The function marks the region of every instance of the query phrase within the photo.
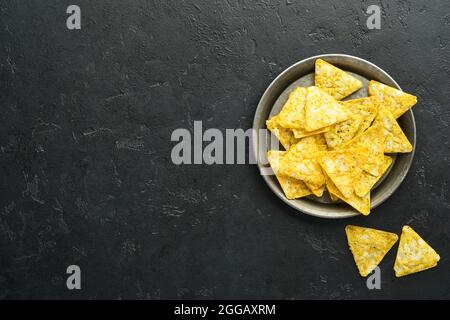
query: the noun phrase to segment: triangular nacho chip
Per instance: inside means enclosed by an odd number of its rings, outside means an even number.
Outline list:
[[[373,121],[377,113],[378,109],[377,105],[373,102],[371,97],[367,97],[363,98],[355,99],[341,102],[352,115],[350,119],[337,124],[333,125],[329,131],[324,135],[330,148],[336,148],[349,141],[356,136],[363,133],[370,125]]]
[[[315,145],[315,152],[314,149],[307,151],[303,151],[303,155],[300,157],[307,158],[311,158],[317,163],[316,159],[320,152],[327,151],[326,141],[322,134],[311,136],[302,139],[302,143],[313,145]],[[316,197],[321,197],[325,189],[325,177],[322,171],[320,171],[322,173],[318,177],[320,176],[320,179],[311,180],[311,179],[305,181],[306,185]]]
[[[362,116],[358,115],[354,115],[353,117],[349,119],[339,123],[333,125],[329,131],[324,133],[324,136],[326,140],[327,144],[330,149],[333,149],[351,140],[356,134],[358,132],[363,120]]]
[[[269,130],[275,135],[281,144],[285,149],[285,150],[289,150],[290,146],[299,141],[294,136],[293,132],[289,129],[284,128],[278,124],[278,115],[274,116],[270,119],[266,121],[266,125]]]
[[[340,191],[346,198],[350,197],[354,192],[354,189],[357,182],[362,171],[361,164],[362,166],[362,159],[361,154],[368,151],[364,148],[357,148],[353,149],[349,149],[333,151],[323,152],[318,159],[319,164],[328,176]]]
[[[289,176],[296,179],[302,180],[310,185],[312,189],[319,189],[325,182],[325,178],[319,165],[316,159],[316,155],[320,152],[324,151],[327,149],[326,145],[320,143],[323,138],[316,136],[310,136],[302,139],[297,143],[292,146],[283,158],[280,165],[280,172],[285,175]]]
[[[308,131],[314,131],[348,119],[351,115],[346,109],[345,107],[324,91],[314,86],[307,88],[307,97],[305,109],[305,119],[304,128]]]
[[[352,139],[352,140],[338,147],[338,149],[343,149],[357,147],[364,147],[368,149],[367,153],[363,155],[364,159],[362,166],[363,170],[375,176],[379,176],[381,172],[381,169],[383,161],[385,148],[385,137],[382,125],[372,125],[368,130]]]
[[[302,180],[312,185],[319,187],[325,183],[325,179],[319,165],[315,159],[302,159],[291,162],[283,161],[280,168],[280,172],[285,175],[292,177],[296,179]]]
[[[356,135],[362,134],[365,130],[369,128],[376,116],[378,111],[378,107],[376,103],[374,103],[374,97],[363,97],[365,98],[354,99],[341,102],[347,109],[351,113],[354,115],[359,115],[363,117],[362,122],[358,131]]]
[[[394,266],[395,274],[398,277],[404,276],[431,268],[436,266],[440,258],[439,254],[429,245],[409,226],[403,226],[402,232]]]
[[[354,193],[349,197],[344,197],[340,191],[329,178],[326,183],[327,189],[332,199],[340,199],[345,202],[351,206],[359,212],[364,215],[370,215],[370,193],[366,194],[363,198],[358,196]]]
[[[352,76],[344,71],[321,59],[317,59],[315,63],[315,85],[321,88],[336,99],[336,100],[340,100],[356,91],[362,87],[363,83],[358,79]]]
[[[380,104],[386,107],[393,115],[396,120],[399,117],[417,103],[417,98],[412,95],[373,80],[369,82],[368,90],[370,96],[374,96],[380,99]]]
[[[361,276],[365,277],[370,274],[381,261],[387,253],[397,241],[398,237],[396,234],[384,231],[356,226],[351,225],[347,225],[345,229],[349,246],[360,274]]]
[[[272,150],[267,153],[269,162],[279,182],[281,187],[285,194],[288,199],[294,199],[303,197],[311,194],[311,192],[307,186],[302,181],[285,176],[279,173],[279,167],[282,156],[287,152],[283,151],[276,151]]]
[[[279,125],[285,128],[292,128],[290,129],[299,128],[303,128],[304,124],[305,110],[304,110],[306,99],[306,88],[302,87],[297,87],[290,93],[287,101],[278,115],[278,121]]]
[[[375,120],[375,124],[380,124],[384,127],[385,141],[385,146],[384,153],[403,153],[412,152],[413,148],[407,137],[406,137],[401,128],[389,110],[383,106],[380,106],[378,114]]]
[[[369,193],[372,188],[384,174],[386,171],[390,166],[392,162],[392,158],[388,156],[385,155],[383,159],[382,165],[380,169],[380,173],[378,176],[374,176],[367,172],[363,171],[355,187],[355,194],[360,197],[362,197]]]

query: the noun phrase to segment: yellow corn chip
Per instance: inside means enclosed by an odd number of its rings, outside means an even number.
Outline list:
[[[380,106],[378,114],[375,120],[375,124],[379,124],[384,127],[385,140],[385,144],[384,153],[404,153],[411,152],[413,148],[411,144],[403,132],[401,128],[389,110],[383,106]]]
[[[342,105],[324,91],[316,87],[312,86],[307,88],[307,96],[305,110],[305,123],[304,128],[308,131],[314,131],[348,119],[352,115]]]
[[[296,179],[302,180],[310,185],[312,189],[319,189],[325,182],[325,178],[320,167],[315,158],[318,153],[326,149],[326,145],[316,144],[319,138],[314,136],[301,139],[299,142],[292,146],[283,158],[280,165],[280,173]]]
[[[298,87],[290,93],[287,101],[278,115],[278,121],[279,125],[285,128],[300,128],[300,129],[304,127],[304,120],[305,114],[304,110],[306,99],[306,88],[302,87]]]
[[[336,99],[336,100],[340,100],[345,97],[360,89],[364,84],[358,79],[352,76],[344,71],[321,59],[317,59],[315,63],[315,85],[321,88]]]
[[[366,194],[363,198],[358,196],[354,193],[349,197],[345,197],[329,178],[327,181],[327,189],[330,195],[334,196],[334,198],[338,198],[345,202],[351,206],[359,212],[364,215],[370,215],[370,193]]]
[[[281,173],[296,179],[302,180],[308,183],[316,186],[320,186],[324,184],[325,179],[319,165],[315,159],[303,159],[293,162],[283,161],[280,170]]]
[[[355,188],[355,194],[358,196],[362,197],[369,193],[372,188],[383,175],[390,166],[392,162],[392,158],[388,156],[384,156],[384,158],[380,172],[381,172],[379,176],[374,176],[364,171],[362,173],[359,180],[356,185]]]
[[[360,274],[361,276],[365,277],[370,274],[381,261],[387,253],[397,241],[398,237],[396,234],[384,231],[356,226],[351,225],[347,225],[345,229],[349,246]]]
[[[278,120],[278,116],[273,116],[271,119],[266,121],[266,125],[269,130],[274,134],[285,149],[285,150],[289,150],[290,146],[298,141],[294,136],[293,132],[289,129],[284,128],[279,125]]]
[[[327,141],[328,146],[333,149],[349,141],[356,136],[363,133],[370,125],[374,119],[377,113],[377,105],[373,103],[372,98],[367,97],[365,98],[355,99],[341,102],[352,115],[352,118],[340,123],[334,125],[330,131],[324,134]]]
[[[359,129],[362,123],[363,119],[361,115],[356,115],[351,118],[342,122],[333,125],[329,131],[324,133],[324,136],[326,140],[327,144],[329,148],[333,149],[341,145],[350,140],[355,136]]]
[[[374,97],[365,97],[362,98],[344,101],[342,103],[347,109],[351,113],[354,115],[358,115],[362,116],[362,122],[358,131],[356,135],[363,133],[367,128],[369,128],[378,112],[378,108],[377,103],[374,103]]]
[[[381,125],[376,124],[371,127],[366,131],[343,145],[339,146],[338,150],[339,149],[343,149],[355,147],[364,147],[368,149],[368,152],[364,155],[364,160],[362,165],[362,169],[371,174],[375,176],[379,176],[381,172],[381,168],[383,163],[385,146],[385,138],[384,131]]]
[[[371,80],[368,87],[369,95],[377,97],[380,101],[380,104],[384,106],[391,112],[395,119],[399,117],[417,103],[417,98],[412,95],[391,87],[387,85]]]
[[[409,226],[403,226],[402,232],[394,266],[395,274],[398,277],[407,275],[425,270],[436,266],[440,258],[439,254],[429,245]]]
[[[270,150],[267,154],[269,162],[280,184],[280,185],[288,199],[294,199],[303,197],[311,194],[311,192],[307,186],[302,181],[285,176],[279,173],[279,167],[282,156],[287,152],[283,151],[278,151]]]
[[[333,151],[323,152],[318,159],[319,164],[328,176],[340,191],[346,198],[350,197],[354,192],[354,189],[357,182],[362,171],[362,160],[361,155],[367,150],[364,148],[357,148],[351,149]]]

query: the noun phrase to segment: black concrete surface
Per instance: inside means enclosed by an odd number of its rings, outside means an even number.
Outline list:
[[[447,0],[429,1],[297,1],[203,0],[189,1],[145,0],[125,1],[25,1],[0,0],[0,298],[100,298],[163,299],[170,298],[203,299],[226,298],[332,299],[450,298],[449,248],[449,198],[450,52],[450,4]],[[420,100],[415,109],[418,137],[415,160],[406,179],[396,193],[369,216],[337,221],[322,220],[299,214],[274,197],[253,165],[174,165],[170,159],[172,131],[177,128],[192,128],[194,120],[202,120],[204,128],[251,128],[254,111],[265,88],[283,69],[304,58],[321,53],[346,53],[365,58],[387,70],[405,90],[416,94]],[[382,290],[367,290],[365,279],[359,276],[346,243],[344,228],[348,223],[399,232],[404,224],[409,224],[442,255],[437,268],[397,280],[393,270],[395,249],[381,262]],[[66,268],[73,263],[82,269],[82,289],[70,291],[66,289]],[[365,9],[373,3],[382,7],[381,30],[367,30]],[[71,4],[81,6],[82,30],[66,29],[66,7]]]

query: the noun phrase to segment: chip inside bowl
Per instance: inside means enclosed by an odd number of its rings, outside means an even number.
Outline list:
[[[360,80],[356,78],[351,75],[327,62],[322,59],[317,59],[315,63],[315,85],[323,89],[337,100],[341,100],[361,88],[363,84]]]

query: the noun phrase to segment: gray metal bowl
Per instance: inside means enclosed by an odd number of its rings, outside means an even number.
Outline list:
[[[310,86],[314,84],[314,63],[317,58],[321,58],[352,74],[364,82],[364,87],[344,100],[367,96],[367,85],[369,80],[376,80],[401,90],[401,88],[391,76],[379,67],[361,58],[342,54],[326,54],[311,57],[296,63],[281,73],[269,86],[264,93],[257,107],[254,118],[253,127],[256,133],[261,129],[266,129],[265,121],[280,111],[290,91],[297,86]],[[413,112],[409,110],[397,120],[414,148],[413,152],[393,155],[394,160],[390,168],[371,192],[371,209],[375,208],[389,198],[399,186],[407,174],[413,160],[416,141],[416,127]],[[332,203],[326,194],[322,199],[313,196],[289,201],[285,196],[275,176],[262,174],[263,178],[274,193],[287,204],[296,209],[307,214],[324,218],[344,218],[359,215],[357,211],[343,203]],[[267,172],[269,167],[267,163],[265,154],[266,150],[260,146],[258,135],[253,135],[253,149],[260,172]],[[264,141],[264,145],[270,145],[271,141]]]

